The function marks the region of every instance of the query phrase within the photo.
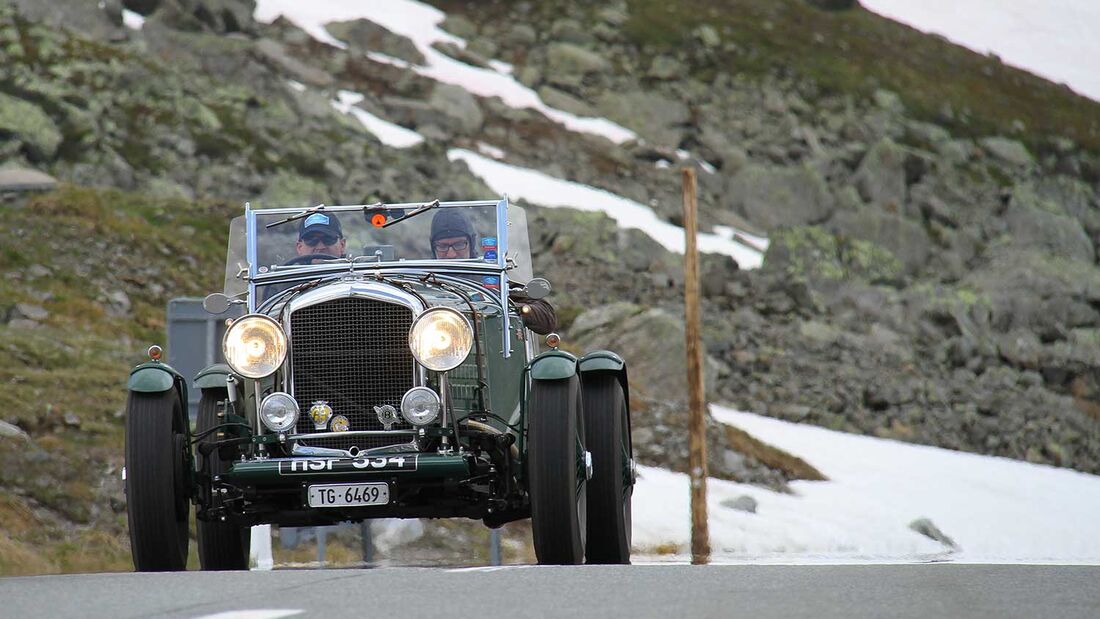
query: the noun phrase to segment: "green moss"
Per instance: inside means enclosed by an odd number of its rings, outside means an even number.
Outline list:
[[[850,239],[844,242],[840,248],[841,260],[845,267],[847,277],[864,279],[873,283],[885,283],[898,281],[904,272],[904,268],[900,260],[890,251],[869,241]]]
[[[932,307],[941,309],[946,313],[956,310],[968,310],[975,306],[982,306],[991,307],[992,303],[988,295],[967,286],[947,286],[940,284],[928,282],[922,282],[913,285],[908,289],[909,293],[929,299]]]
[[[779,230],[773,233],[765,261],[767,266],[782,268],[787,276],[808,281],[860,279],[873,283],[895,283],[900,280],[904,271],[902,263],[892,252],[871,242],[857,239],[841,238],[818,226],[805,226]]]
[[[10,134],[23,141],[32,149],[35,156],[48,160],[55,154],[62,138],[61,133],[51,118],[38,107],[27,101],[0,93],[0,132]]]
[[[1020,69],[888,19],[859,7],[842,11],[821,11],[802,0],[627,0],[629,18],[621,30],[635,49],[638,64],[645,67],[654,56],[663,54],[686,58],[689,75],[704,82],[725,71],[753,78],[788,76],[805,85],[807,91],[871,96],[878,88],[898,92],[906,109],[918,118],[946,125],[957,136],[1010,135],[1026,143],[1033,153],[1048,152],[1052,136],[1065,136],[1090,149],[1100,149],[1100,104]],[[548,23],[566,11],[580,20],[595,20],[594,10],[599,6],[550,0],[532,6],[529,21]],[[486,22],[512,7],[505,1],[466,3],[455,0],[432,0],[449,13],[464,13],[476,22]],[[711,27],[722,42],[716,47],[704,47],[696,34],[702,24]]]

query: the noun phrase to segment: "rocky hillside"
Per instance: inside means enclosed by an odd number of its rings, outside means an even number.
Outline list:
[[[651,207],[666,221],[679,223],[679,166],[698,165],[702,229],[726,225],[770,237],[763,268],[747,271],[725,256],[705,255],[703,288],[709,396],[750,411],[856,432],[1100,472],[1100,272],[1096,267],[1100,228],[1100,105],[1021,71],[868,13],[851,1],[747,0],[668,2],[432,2],[448,15],[440,26],[466,44],[436,43],[432,49],[473,67],[511,66],[511,73],[552,108],[583,117],[604,117],[638,134],[624,143],[567,128],[541,112],[477,94],[416,70],[426,59],[416,42],[361,18],[326,26],[344,48],[321,43],[288,18],[261,23],[250,0],[0,0],[0,398],[0,573],[126,568],[125,514],[118,479],[125,372],[149,343],[163,340],[163,307],[172,296],[203,294],[219,287],[226,223],[244,200],[273,205],[491,196],[488,184],[447,154],[453,148],[499,153],[508,163],[612,192]],[[645,463],[682,467],[681,345],[680,258],[638,230],[622,230],[604,214],[529,205],[537,271],[551,279],[566,341],[577,350],[606,345],[621,349],[632,365],[639,455]],[[710,450],[712,473],[781,488],[787,479],[816,475],[807,465],[715,425]],[[350,113],[351,92],[359,109],[417,132],[424,141],[402,149],[384,144]],[[44,171],[64,185],[34,197],[15,190],[11,169]]]

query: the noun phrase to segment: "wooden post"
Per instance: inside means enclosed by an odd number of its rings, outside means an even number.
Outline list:
[[[692,519],[691,540],[692,564],[705,564],[709,562],[710,549],[706,499],[707,465],[706,453],[705,402],[701,333],[698,255],[696,244],[697,229],[696,206],[696,177],[694,168],[683,168],[683,188],[685,247],[684,257],[685,323],[687,361],[687,379],[689,395],[689,469],[691,485],[691,515]]]

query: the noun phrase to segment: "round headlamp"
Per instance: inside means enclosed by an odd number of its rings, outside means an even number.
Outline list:
[[[282,365],[287,353],[287,339],[280,325],[270,317],[259,314],[251,314],[234,321],[225,334],[223,341],[223,350],[226,361],[235,372],[247,378],[256,379],[267,377],[272,374]]]
[[[401,414],[411,424],[418,426],[429,424],[437,418],[440,410],[441,404],[439,396],[432,390],[426,387],[414,387],[405,394],[401,402]]]
[[[446,371],[457,367],[468,355],[473,343],[473,330],[468,320],[459,312],[450,308],[434,308],[423,313],[414,322],[410,330],[409,343],[412,354],[420,364],[433,371]]]
[[[266,427],[275,432],[286,432],[296,425],[299,415],[299,406],[293,397],[286,393],[276,392],[265,397],[262,401],[260,407],[260,419]]]

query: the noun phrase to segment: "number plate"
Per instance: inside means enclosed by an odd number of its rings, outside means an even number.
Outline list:
[[[389,494],[388,483],[360,483],[358,484],[337,484],[309,485],[308,490],[308,506],[317,508],[375,505],[389,504]]]

